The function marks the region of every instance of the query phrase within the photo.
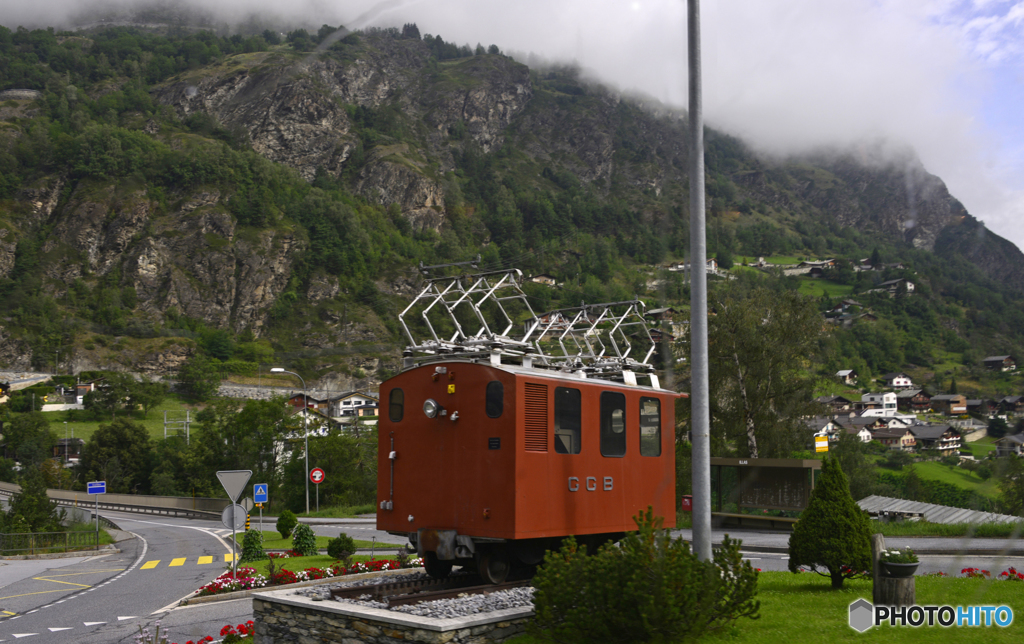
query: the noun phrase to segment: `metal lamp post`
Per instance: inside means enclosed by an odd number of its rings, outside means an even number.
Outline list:
[[[306,384],[302,376],[294,372],[288,371],[282,368],[276,367],[269,370],[273,373],[284,373],[293,375],[299,378],[303,385],[303,394],[304,408],[303,412],[305,441],[305,489],[306,513],[309,514],[309,468],[308,445],[308,397],[306,391]]]

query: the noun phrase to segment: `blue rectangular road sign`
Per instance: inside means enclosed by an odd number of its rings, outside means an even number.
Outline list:
[[[106,494],[106,481],[97,481],[95,482],[87,482],[87,494],[91,495],[98,494]]]
[[[254,484],[254,497],[253,499],[255,503],[268,503],[268,484]]]

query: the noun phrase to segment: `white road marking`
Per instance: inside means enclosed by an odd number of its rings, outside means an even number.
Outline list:
[[[166,527],[183,528],[197,530],[215,538],[222,543],[222,544],[228,552],[232,551],[231,546],[218,535],[215,533],[215,529],[209,528],[171,524],[141,520],[124,518],[119,518],[119,520],[155,525]]]
[[[118,621],[122,621],[126,620],[135,619],[138,617],[136,616],[118,616]]]
[[[72,630],[73,627],[50,627],[48,630],[52,632],[56,632],[68,630]]]
[[[108,622],[83,622],[84,625],[87,626],[103,625],[107,623]]]
[[[14,638],[18,639],[31,636],[38,635],[38,633],[25,633],[23,634],[13,634]]]

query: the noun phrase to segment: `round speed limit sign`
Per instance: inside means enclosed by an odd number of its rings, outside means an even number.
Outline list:
[[[323,482],[325,477],[325,474],[323,470],[319,468],[315,468],[310,471],[310,480],[315,484],[319,484]]]

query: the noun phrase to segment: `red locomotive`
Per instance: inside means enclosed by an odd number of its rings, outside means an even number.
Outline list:
[[[557,548],[564,537],[574,535],[591,549],[636,527],[631,518],[649,505],[673,527],[675,514],[674,403],[679,394],[661,388],[648,363],[654,343],[641,363],[630,358],[631,339],[650,338],[637,301],[590,306],[533,317],[519,284],[519,271],[430,280],[427,287],[403,314],[402,324],[413,339],[403,316],[418,307],[431,340],[409,346],[405,371],[381,384],[377,528],[409,537],[433,577],[446,577],[454,565],[473,565],[491,584],[503,581],[512,566],[539,564],[546,549]],[[522,337],[511,338],[512,316],[530,317]],[[492,330],[483,312],[501,315],[505,328]],[[452,335],[442,340],[435,328],[447,319]],[[481,324],[477,334],[463,332],[467,317]],[[417,365],[412,355],[418,352],[428,356]],[[638,377],[649,377],[650,385],[638,385]]]

